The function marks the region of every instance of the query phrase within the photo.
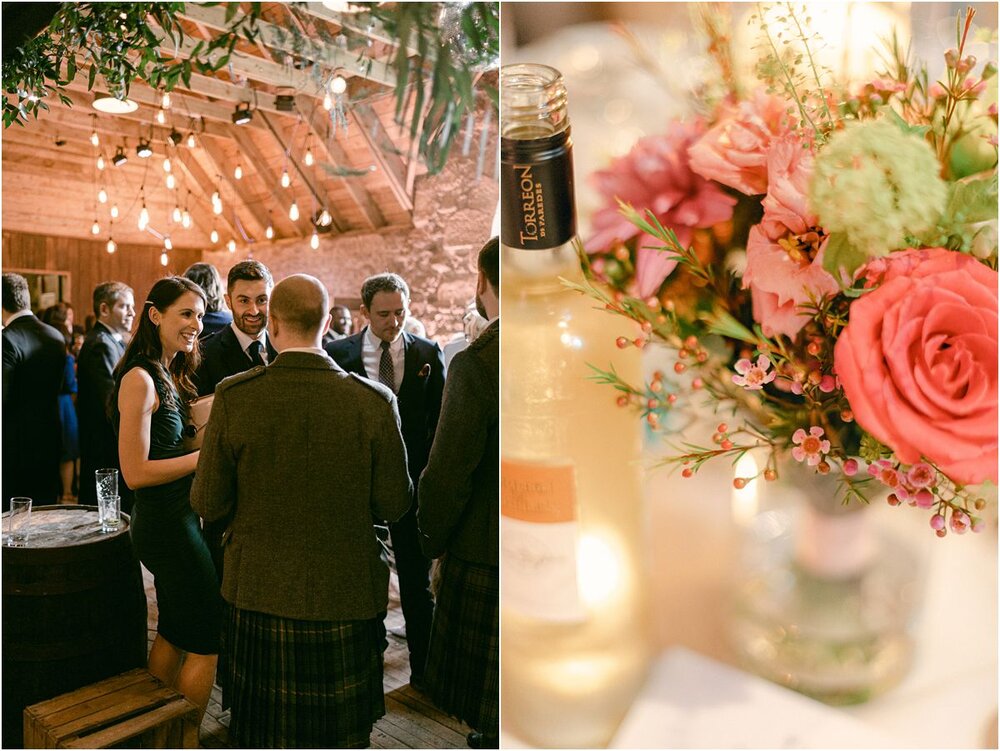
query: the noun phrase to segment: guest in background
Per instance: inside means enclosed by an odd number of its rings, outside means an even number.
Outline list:
[[[206,296],[206,312],[203,321],[203,330],[199,338],[204,339],[229,325],[233,322],[233,316],[226,307],[223,296],[221,276],[213,264],[199,262],[191,265],[184,271],[183,276],[193,281],[201,287]]]
[[[85,335],[91,331],[96,323],[97,317],[93,313],[89,313],[85,316],[84,323],[84,327],[83,327]]]
[[[472,748],[497,748],[499,739],[499,526],[499,304],[499,240],[494,236],[479,253],[476,301],[479,313],[490,324],[465,350],[456,355],[447,377],[439,424],[426,468],[420,478],[418,521],[423,549],[428,556],[442,559],[426,674],[428,693],[437,705],[476,729],[467,739]]]
[[[271,301],[271,334],[280,353],[267,368],[256,368],[218,385],[191,497],[194,509],[206,519],[233,518],[227,543],[223,595],[230,605],[225,637],[230,653],[228,682],[233,694],[230,734],[239,747],[361,748],[370,745],[371,726],[385,712],[380,617],[387,609],[388,571],[372,526],[372,516],[396,520],[410,503],[410,488],[395,399],[388,388],[344,372],[324,352],[319,343],[329,320],[326,288],[314,277],[296,274],[276,285]]]
[[[114,404],[123,479],[136,491],[130,530],[132,541],[141,563],[153,574],[158,612],[157,633],[148,658],[149,672],[190,699],[199,709],[198,725],[205,710],[215,676],[223,604],[215,570],[202,537],[198,518],[190,506],[190,487],[200,452],[184,453],[182,434],[185,423],[187,401],[195,395],[192,377],[199,360],[199,336],[205,305],[204,293],[198,285],[183,277],[173,276],[156,281],[144,302],[137,330],[115,372]]]
[[[199,395],[212,394],[220,381],[255,366],[266,364],[278,354],[267,336],[269,298],[273,287],[272,275],[265,265],[253,259],[235,264],[229,271],[225,301],[232,312],[233,322],[203,342],[203,358],[196,377]]]
[[[83,328],[78,325],[73,325],[72,338],[71,353],[76,361],[77,360],[81,349],[85,339],[85,333]]]
[[[61,503],[77,503],[73,490],[79,461],[79,433],[75,402],[77,390],[76,369],[76,361],[72,352],[73,310],[69,304],[61,302],[46,309],[43,315],[43,321],[60,331],[65,336],[66,348],[63,383],[58,398],[61,429],[62,446],[60,459]]]
[[[117,439],[109,416],[110,398],[115,386],[113,373],[125,351],[125,336],[131,329],[135,319],[133,290],[120,281],[109,281],[98,284],[93,293],[93,306],[96,322],[85,338],[77,363],[77,408],[80,439],[80,465],[79,502],[88,505],[98,505],[94,471],[105,468],[120,468]],[[130,513],[132,504],[132,493],[126,482],[119,482],[122,511]]]
[[[444,346],[443,350],[446,368],[450,366],[451,361],[457,353],[465,349],[488,325],[488,321],[479,314],[477,308],[479,304],[474,297],[467,305],[463,317],[463,331],[456,335]]]
[[[330,308],[331,324],[329,330],[323,336],[322,342],[324,347],[331,342],[344,338],[350,334],[352,330],[352,315],[350,310],[345,306],[339,305],[335,305]]]
[[[30,497],[36,506],[56,503],[60,496],[59,474],[61,439],[58,398],[65,365],[65,338],[61,332],[37,319],[30,310],[30,295],[26,278],[16,273],[3,273],[2,278],[2,498],[4,511],[10,508],[10,497]]]
[[[425,466],[438,421],[445,374],[442,352],[436,343],[404,332],[403,327],[408,315],[410,292],[404,280],[396,274],[386,273],[367,278],[361,287],[362,312],[370,321],[363,331],[327,345],[325,350],[347,371],[382,383],[397,394],[409,474],[415,488],[419,477]],[[421,553],[416,521],[416,499],[403,517],[390,525],[390,535],[399,582],[411,671],[410,683],[420,691],[423,687],[423,676],[433,610],[433,600],[429,588],[429,560]]]

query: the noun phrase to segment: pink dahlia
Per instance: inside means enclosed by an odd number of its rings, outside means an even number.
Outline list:
[[[780,334],[793,338],[806,323],[810,317],[798,306],[837,292],[839,287],[835,279],[822,266],[826,240],[815,228],[819,219],[808,212],[807,197],[813,162],[812,152],[803,148],[801,141],[790,137],[774,142],[768,156],[768,192],[763,201],[764,213],[761,223],[751,228],[748,239],[746,267],[742,285],[752,291],[753,315],[768,336]]]
[[[767,154],[773,139],[788,132],[785,101],[758,89],[752,97],[730,107],[720,120],[690,149],[691,169],[700,175],[749,195],[763,194],[768,188],[768,173]]]
[[[625,241],[637,236],[636,286],[639,297],[654,295],[678,262],[671,253],[659,250],[661,241],[642,232],[619,212],[618,200],[628,203],[641,212],[650,209],[664,226],[675,231],[679,242],[686,247],[690,245],[693,228],[706,228],[731,218],[735,199],[727,195],[715,184],[693,173],[688,164],[688,148],[704,131],[704,124],[674,122],[664,136],[650,136],[639,140],[626,156],[616,159],[609,168],[594,173],[592,180],[607,204],[593,215],[593,233],[585,245],[589,253],[606,252],[618,241]]]

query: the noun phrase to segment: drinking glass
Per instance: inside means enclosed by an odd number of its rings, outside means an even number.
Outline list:
[[[120,498],[117,494],[113,496],[99,496],[98,500],[99,520],[102,532],[110,532],[117,531],[120,525]]]
[[[118,470],[111,468],[97,469],[95,473],[97,493],[98,499],[114,497],[119,496],[118,487]]]
[[[22,497],[13,497],[11,500],[10,509],[4,516],[4,544],[13,547],[22,547],[27,545],[28,533],[32,503],[32,498]]]

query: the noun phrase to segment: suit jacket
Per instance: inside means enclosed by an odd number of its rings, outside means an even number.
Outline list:
[[[422,549],[429,558],[438,557],[447,552],[467,561],[498,567],[499,518],[499,321],[495,321],[464,350],[455,355],[446,380],[440,420],[428,463],[420,479],[418,513]]]
[[[230,326],[226,326],[214,334],[201,341],[202,361],[195,377],[199,397],[214,393],[217,385],[224,379],[251,369],[253,365],[248,355],[244,352],[238,339]],[[278,353],[274,348],[269,337],[265,335],[266,347],[268,354],[268,362],[273,362]]]
[[[387,609],[388,568],[371,522],[372,515],[395,520],[407,510],[411,492],[395,397],[384,387],[345,373],[328,357],[302,352],[285,352],[266,367],[257,367],[218,386],[191,493],[193,509],[208,521],[234,515],[224,543],[225,559],[222,595],[236,607],[302,620],[345,620],[373,618]]]
[[[426,464],[439,419],[445,374],[443,355],[441,349],[435,342],[404,332],[404,374],[399,392],[397,396],[404,440],[407,452],[409,473],[415,487]],[[325,345],[326,352],[346,371],[368,378],[363,361],[363,340],[365,329],[358,333]]]
[[[66,340],[60,332],[29,314],[13,320],[2,332],[2,489],[4,510],[8,508],[11,496],[29,496],[37,506],[55,503],[59,497],[59,469],[61,445],[61,432],[58,399],[63,380],[66,357]]]
[[[205,313],[203,320],[203,329],[199,337],[201,341],[223,329],[231,324],[233,320],[231,312],[227,311],[214,311]]]
[[[96,505],[97,501],[94,474],[95,470],[105,468],[120,468],[117,437],[108,414],[109,401],[114,389],[113,372],[124,353],[125,348],[103,324],[97,324],[87,333],[77,361],[77,378],[78,384],[77,407],[81,457],[79,499],[82,504]],[[132,499],[119,475],[119,494],[125,499]],[[131,507],[127,500],[123,505],[124,510]]]

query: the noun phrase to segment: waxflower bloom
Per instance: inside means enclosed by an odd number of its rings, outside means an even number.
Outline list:
[[[794,459],[799,462],[806,461],[809,466],[816,466],[830,450],[831,446],[830,441],[823,438],[825,432],[823,428],[818,426],[811,426],[808,433],[803,429],[796,430],[792,437],[794,445],[791,452]]]
[[[915,488],[925,488],[931,485],[935,481],[936,473],[932,467],[926,463],[921,462],[913,465],[907,473],[907,481],[909,485]]]
[[[899,474],[895,466],[892,462],[883,459],[870,464],[867,471],[870,476],[874,477],[888,487],[895,489],[902,488]]]
[[[776,371],[771,370],[772,363],[767,355],[761,354],[755,364],[744,357],[735,363],[734,367],[738,374],[732,376],[733,383],[743,387],[747,390],[760,390],[765,385],[773,381],[776,376]]]
[[[881,256],[906,245],[906,238],[932,229],[945,205],[947,186],[939,176],[940,168],[931,146],[922,138],[904,133],[899,127],[883,120],[849,123],[845,129],[836,133],[817,156],[810,192],[810,204],[825,229],[831,233],[843,233],[853,246],[870,257]]]

